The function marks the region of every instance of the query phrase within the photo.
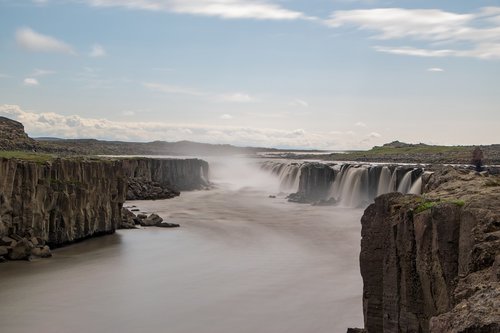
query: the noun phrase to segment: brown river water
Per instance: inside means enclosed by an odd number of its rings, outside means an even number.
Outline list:
[[[362,327],[361,281],[358,262],[362,210],[332,207],[321,207],[289,203],[283,197],[269,198],[276,185],[271,178],[249,175],[245,168],[231,175],[223,168],[211,175],[218,187],[212,190],[181,193],[180,197],[169,200],[129,202],[146,212],[156,212],[168,221],[180,223],[181,229],[146,228],[137,230],[122,230],[113,235],[97,238],[55,250],[53,258],[27,262],[11,262],[0,265],[0,333],[155,332],[190,333],[344,333],[348,327]]]

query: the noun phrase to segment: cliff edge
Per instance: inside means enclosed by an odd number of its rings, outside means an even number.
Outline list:
[[[361,272],[364,284],[363,299],[365,330],[370,333],[395,332],[485,333],[500,332],[500,178],[448,167],[437,171],[425,180],[425,194],[421,196],[393,193],[380,196],[366,210],[362,218],[362,235],[360,261]]]

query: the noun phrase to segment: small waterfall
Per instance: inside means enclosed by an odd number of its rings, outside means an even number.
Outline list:
[[[292,193],[297,191],[299,187],[300,171],[300,166],[296,164],[290,164],[281,169],[279,174],[280,182],[280,192]]]
[[[413,170],[410,170],[405,173],[397,189],[397,193],[398,192],[405,194],[409,192],[412,185],[411,181]]]
[[[351,207],[357,207],[369,202],[370,201],[369,180],[369,168],[365,166],[343,165],[340,169],[336,178],[329,191],[329,198],[332,198],[342,206]]]
[[[386,166],[382,167],[381,172],[379,178],[379,182],[377,192],[377,196],[391,192],[392,177],[390,169]]]
[[[417,179],[413,184],[410,189],[408,193],[411,194],[413,194],[420,195],[422,191],[422,178],[421,176],[417,178]]]
[[[397,167],[393,170],[389,184],[388,190],[387,194],[388,193],[396,191],[397,185],[397,176],[398,170],[401,168]]]

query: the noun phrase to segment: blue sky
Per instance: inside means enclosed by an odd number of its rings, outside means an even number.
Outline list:
[[[260,0],[58,0],[18,1],[0,0],[0,114],[22,121],[31,136],[87,137],[140,141],[163,140],[186,140],[243,145],[336,149],[366,148],[394,140],[443,144],[487,144],[500,142],[500,1],[452,1]]]

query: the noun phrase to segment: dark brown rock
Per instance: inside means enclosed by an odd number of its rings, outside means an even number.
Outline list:
[[[364,285],[363,298],[365,325],[367,332],[374,333],[398,332],[465,333],[475,332],[479,333],[500,332],[500,285],[498,279],[498,270],[500,250],[500,242],[495,236],[500,227],[500,190],[490,187],[483,187],[484,180],[482,176],[446,168],[429,178],[427,187],[429,191],[424,198],[412,195],[389,194],[378,197],[366,210],[362,218],[362,235],[360,261]]]
[[[161,223],[162,223],[163,219],[159,216],[156,214],[152,214],[142,221],[141,219],[141,226],[155,226]]]
[[[11,248],[7,257],[11,260],[28,260],[31,254],[31,250],[33,249],[33,245],[28,240],[24,239],[20,240],[15,246]]]

